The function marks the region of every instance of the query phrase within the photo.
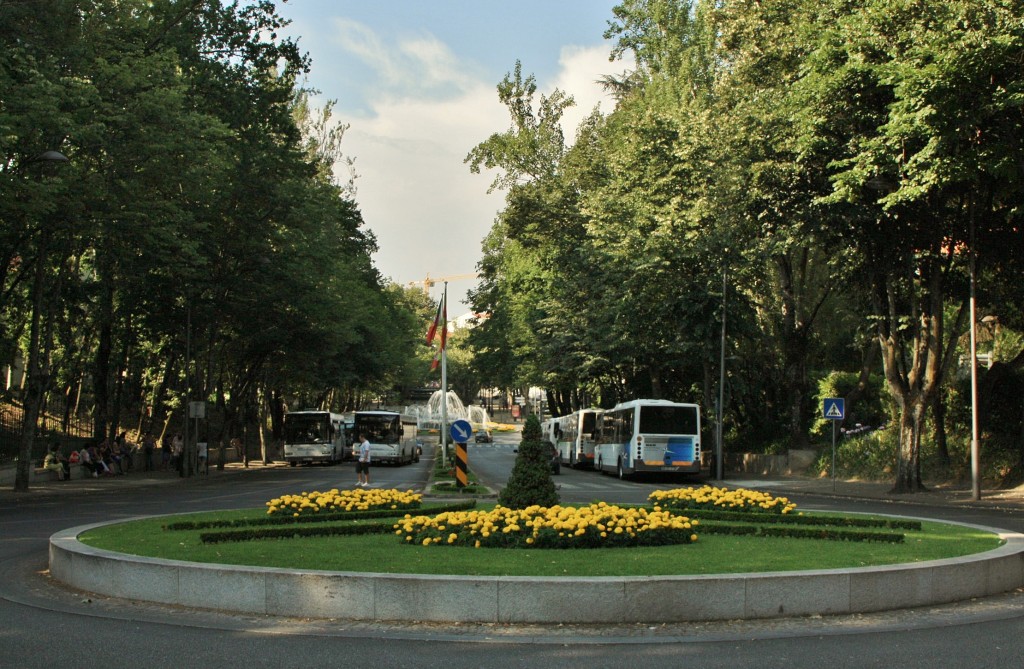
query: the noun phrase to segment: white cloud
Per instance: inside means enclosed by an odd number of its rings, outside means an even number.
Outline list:
[[[509,126],[508,111],[497,101],[497,82],[470,75],[476,68],[459,62],[445,44],[428,36],[405,41],[396,49],[384,43],[373,31],[353,21],[337,20],[339,43],[379,73],[379,81],[367,95],[368,114],[361,118],[341,119],[352,124],[344,139],[344,153],[356,158],[357,199],[367,225],[378,238],[379,250],[374,260],[383,274],[402,284],[433,277],[474,272],[481,255],[481,244],[504,202],[504,193],[486,194],[494,174],[472,175],[463,160],[475,145]],[[566,138],[572,139],[576,126],[600,100],[604,112],[612,104],[597,82],[601,75],[613,71],[606,48],[565,47],[562,51],[558,76],[552,82],[538,82],[541,92],[548,95],[556,87],[574,96],[578,105],[566,113]],[[452,299],[461,300],[474,281],[460,281],[449,286]]]
[[[576,104],[566,112],[563,118],[563,127],[567,140],[571,141],[579,124],[589,115],[595,106],[600,105],[601,112],[608,113],[613,108],[614,102],[612,98],[599,83],[602,77],[624,69],[622,63],[609,62],[610,47],[602,45],[589,47],[567,46],[562,48],[559,60],[559,74],[552,83],[551,88],[557,88],[572,95]]]
[[[402,39],[394,46],[384,41],[366,25],[350,19],[336,18],[332,20],[336,29],[334,40],[338,47],[359,59],[368,70],[376,73],[373,87],[379,95],[397,91],[407,94],[411,91],[431,91],[440,92],[463,89],[472,86],[474,80],[465,73],[466,69],[444,43],[428,34]]]

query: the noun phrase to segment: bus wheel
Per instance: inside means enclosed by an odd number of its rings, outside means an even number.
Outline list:
[[[289,464],[292,468],[293,467],[297,466],[297,462],[295,461],[290,461]]]
[[[617,475],[620,480],[624,480],[626,478],[625,473],[622,466],[622,462],[620,458],[617,463]]]

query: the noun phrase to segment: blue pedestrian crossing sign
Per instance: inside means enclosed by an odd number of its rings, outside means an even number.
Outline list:
[[[823,418],[833,420],[843,420],[845,417],[845,403],[844,398],[825,398],[823,404]]]

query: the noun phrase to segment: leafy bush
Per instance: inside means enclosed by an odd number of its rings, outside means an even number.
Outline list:
[[[859,424],[877,427],[889,422],[891,413],[890,408],[891,400],[885,380],[882,376],[872,374],[869,378],[866,390],[857,403],[846,402],[846,415],[843,425],[849,428]],[[849,397],[857,386],[859,379],[859,373],[835,371],[828,374],[819,381],[817,393],[814,399],[815,407],[821,407],[825,397]],[[811,430],[812,439],[821,442],[830,442],[831,438],[832,421],[821,417],[820,409]]]
[[[837,441],[836,448],[837,475],[841,477],[858,478],[869,480],[885,480],[892,477],[896,464],[898,444],[898,426],[892,425],[888,428],[861,435],[845,437]],[[831,447],[822,450],[815,467],[818,473],[824,475],[830,474],[832,459]]]
[[[498,500],[499,504],[514,509],[522,509],[535,505],[547,507],[558,505],[559,499],[551,474],[549,451],[549,446],[542,440],[539,420],[535,415],[531,415],[524,426],[522,438],[515,463],[507,484],[500,494]]]

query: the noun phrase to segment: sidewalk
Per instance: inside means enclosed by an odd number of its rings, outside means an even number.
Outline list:
[[[981,488],[981,500],[974,500],[970,484],[925,483],[928,491],[910,494],[896,494],[892,492],[892,483],[855,480],[833,480],[829,478],[815,478],[799,476],[760,476],[756,474],[737,472],[731,473],[727,472],[724,483],[726,487],[744,487],[768,490],[781,495],[805,494],[839,498],[872,499],[911,504],[1024,511],[1024,485],[1009,489],[999,490]],[[721,485],[718,481],[708,480],[710,485]]]
[[[148,488],[175,485],[200,485],[215,484],[224,478],[289,467],[285,462],[275,462],[265,465],[260,461],[250,461],[248,469],[240,462],[227,462],[223,471],[217,469],[215,465],[210,466],[209,472],[182,478],[176,470],[161,470],[149,471],[135,470],[123,475],[94,478],[90,477],[72,479],[67,481],[47,480],[31,480],[28,492],[14,492],[12,483],[4,484],[0,489],[0,500],[4,501],[45,496],[64,496],[101,493],[108,490],[130,488]]]

